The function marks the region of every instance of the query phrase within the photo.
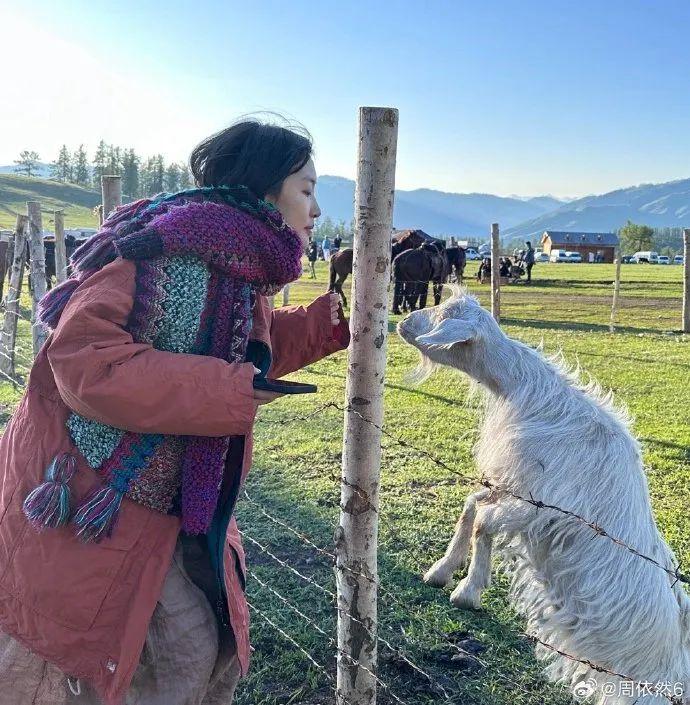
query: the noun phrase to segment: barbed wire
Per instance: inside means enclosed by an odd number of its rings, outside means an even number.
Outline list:
[[[249,540],[249,542],[258,547],[260,551],[305,582],[309,583],[331,599],[335,603],[333,608],[340,614],[345,616],[365,630],[371,638],[381,643],[410,667],[414,671],[426,679],[435,688],[446,696],[448,696],[442,685],[438,683],[422,668],[416,664],[398,648],[393,645],[387,640],[376,633],[360,619],[338,605],[338,597],[336,593],[323,586],[312,578],[304,574],[276,555],[258,541],[252,537],[244,530],[240,530],[240,534]],[[472,655],[462,652],[467,655]]]
[[[266,589],[279,599],[284,605],[319,633],[328,639],[328,644],[336,649],[337,653],[347,659],[350,665],[360,668],[374,678],[375,682],[387,691],[390,697],[394,699],[400,705],[407,705],[398,696],[393,693],[389,685],[380,679],[380,677],[369,668],[354,658],[348,653],[339,647],[335,639],[318,625],[313,619],[309,617],[276,590],[265,583],[252,572],[248,570],[247,574],[251,576],[257,583]],[[420,669],[420,672],[427,677],[433,685],[433,680],[430,676]],[[448,698],[448,694],[444,691],[444,697]]]

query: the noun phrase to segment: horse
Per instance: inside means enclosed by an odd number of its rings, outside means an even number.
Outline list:
[[[457,246],[445,248],[446,255],[448,262],[448,271],[449,279],[454,274],[456,283],[464,281],[464,271],[466,264],[466,253],[464,248]]]
[[[394,291],[393,306],[393,313],[399,315],[401,303],[405,309],[416,310],[418,301],[420,310],[426,307],[429,280],[433,282],[433,292],[435,305],[439,305],[441,299],[443,284],[446,280],[448,273],[448,261],[446,257],[444,244],[440,241],[433,241],[424,244],[417,248],[400,253],[393,262]]]
[[[343,291],[343,286],[348,276],[352,273],[353,263],[353,248],[346,248],[332,254],[329,263],[329,290],[339,293],[343,301],[343,306],[347,307],[347,300]],[[428,236],[420,230],[405,230],[400,232],[392,239],[391,250],[391,259],[394,260],[396,256],[404,251],[418,247],[428,240]]]

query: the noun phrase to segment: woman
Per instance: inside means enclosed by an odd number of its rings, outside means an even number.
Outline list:
[[[39,314],[51,333],[35,361],[24,396],[0,443],[0,704],[208,705],[231,702],[238,678],[249,667],[248,614],[244,593],[244,554],[232,510],[251,463],[252,427],[258,406],[275,400],[279,394],[253,389],[255,374],[279,377],[347,346],[350,334],[336,295],[327,293],[308,306],[269,310],[266,297],[301,275],[301,257],[319,211],[314,192],[316,177],[308,136],[253,120],[240,122],[200,143],[190,156],[197,189],[129,204],[108,217],[99,233],[73,254],[74,276],[43,298]]]

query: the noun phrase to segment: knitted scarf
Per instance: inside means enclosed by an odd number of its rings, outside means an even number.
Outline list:
[[[141,200],[115,210],[95,236],[75,251],[71,259],[73,276],[41,299],[38,320],[52,330],[76,287],[118,256],[135,261],[137,270],[134,304],[126,327],[136,343],[148,343],[158,350],[214,356],[230,362],[244,362],[255,294],[271,295],[300,276],[302,248],[298,235],[285,224],[277,210],[242,187],[215,187],[183,191]],[[76,460],[69,454],[56,455],[46,470],[44,483],[33,489],[24,502],[25,515],[36,529],[65,525],[71,518],[81,539],[97,541],[112,533],[124,495],[154,510],[182,515],[182,529],[190,534],[207,532],[217,504],[230,437],[179,436],[133,433],[72,413],[66,424],[75,446],[103,481],[72,512],[69,487]]]

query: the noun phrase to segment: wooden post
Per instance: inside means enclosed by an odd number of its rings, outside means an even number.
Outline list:
[[[352,341],[349,349],[346,388],[340,522],[335,535],[338,602],[338,632],[337,705],[374,705],[376,701],[377,639],[377,582],[378,498],[381,451],[381,427],[383,420],[383,398],[388,326],[388,303],[390,286],[392,221],[397,143],[398,110],[387,108],[362,107],[359,113],[358,171],[355,198],[355,223],[351,319]]]
[[[620,292],[621,265],[622,261],[621,247],[620,245],[616,248],[615,261],[615,277],[611,314],[609,330],[614,333],[615,328],[615,324],[618,307]]]
[[[65,239],[64,226],[64,213],[60,210],[54,211],[55,231],[55,260],[56,284],[60,284],[67,279],[67,260]]]
[[[0,337],[0,373],[15,378],[15,344],[21,294],[25,261],[27,231],[28,225],[28,219],[26,215],[17,215],[12,264],[10,276],[10,283],[6,303],[2,333]]]
[[[29,225],[29,240],[32,305],[32,331],[33,353],[35,358],[48,335],[41,325],[37,323],[37,315],[38,303],[46,292],[45,261],[45,252],[43,238],[42,218],[40,202],[36,201],[28,201],[27,206]]]
[[[16,231],[16,227],[14,232],[13,230],[9,236],[7,254],[5,268],[5,274],[7,279],[9,280],[11,272],[14,253],[14,244]]]
[[[116,208],[122,205],[122,181],[121,176],[113,175],[104,175],[101,177],[102,193],[102,203],[103,207],[102,216],[102,222],[106,220],[109,214]]]
[[[290,285],[286,284],[284,287],[282,292],[283,296],[283,304],[281,305],[285,306],[289,305],[289,297]]]
[[[500,250],[499,225],[495,222],[491,227],[491,309],[492,315],[498,324],[500,322],[500,264],[499,266]]]
[[[690,228],[684,228],[683,231],[683,317],[683,333],[690,333]]]

